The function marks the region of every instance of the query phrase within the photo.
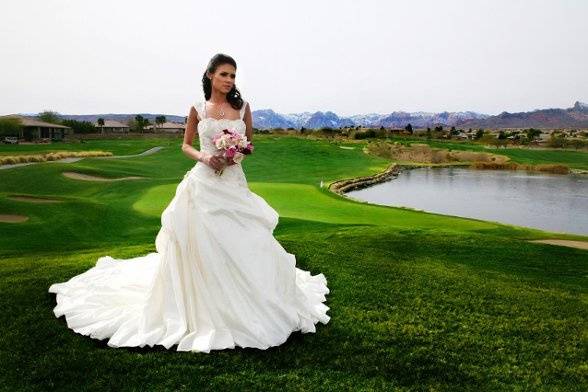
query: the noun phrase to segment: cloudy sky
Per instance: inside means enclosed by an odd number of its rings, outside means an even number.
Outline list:
[[[270,108],[282,113],[329,110],[341,115],[411,111],[474,111],[492,114],[556,107],[570,107],[575,100],[588,101],[588,0],[421,0],[405,1],[347,0],[325,1],[316,0],[276,1],[248,0],[199,1],[193,0],[143,1],[21,0],[3,3],[0,30],[3,57],[0,63],[0,114],[33,113],[48,109],[67,114],[147,112],[186,115],[192,103],[203,99],[201,76],[210,58],[217,52],[229,54],[237,61],[237,86],[253,110]]]

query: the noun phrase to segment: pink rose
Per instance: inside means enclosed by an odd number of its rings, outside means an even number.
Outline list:
[[[235,155],[237,152],[237,151],[236,147],[232,146],[228,148],[227,148],[225,152],[225,157],[229,159],[232,159]]]

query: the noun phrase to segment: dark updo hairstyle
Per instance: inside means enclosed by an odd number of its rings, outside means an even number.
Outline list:
[[[206,101],[210,99],[212,91],[212,81],[208,78],[207,73],[208,72],[212,74],[216,71],[217,67],[223,64],[230,64],[236,68],[237,68],[235,60],[230,56],[220,53],[218,53],[212,57],[207,66],[202,78],[202,83]],[[243,100],[240,93],[235,84],[234,83],[232,89],[227,94],[227,100],[231,106],[236,110],[240,110],[243,104]]]

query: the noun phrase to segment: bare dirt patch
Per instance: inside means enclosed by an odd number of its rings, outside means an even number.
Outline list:
[[[11,223],[16,223],[23,222],[29,219],[29,217],[28,216],[13,214],[0,214],[0,222]]]
[[[24,195],[10,195],[6,198],[13,200],[28,202],[37,203],[59,203],[63,202],[62,200],[40,197]]]
[[[133,180],[146,178],[139,176],[131,176],[115,178],[111,178],[92,175],[85,174],[76,172],[63,172],[62,174],[67,177],[78,180],[89,181],[97,181],[106,182],[126,180]]]
[[[391,143],[386,141],[375,141],[368,143],[364,150],[365,152],[395,161],[428,164],[443,164],[447,163],[454,164],[456,163],[469,165],[469,168],[476,169],[503,170],[521,170],[550,173],[555,174],[567,174],[571,172],[567,165],[559,164],[524,164],[510,161],[508,156],[484,152],[467,151],[457,150],[450,150],[439,148],[433,148],[426,144],[422,143],[411,143],[408,147],[398,142]]]
[[[581,249],[588,250],[588,242],[580,241],[567,240],[553,239],[545,239],[543,240],[532,240],[529,242],[541,243],[571,247]]]
[[[393,143],[378,141],[369,143],[366,147],[366,152],[382,157],[398,161],[403,161],[421,163],[442,163],[465,162],[474,162],[472,161],[483,162],[504,163],[511,159],[506,156],[483,152],[464,151],[458,150],[451,151],[446,149],[437,148],[433,148],[426,144],[422,143],[413,143],[409,146],[405,146],[397,142]]]

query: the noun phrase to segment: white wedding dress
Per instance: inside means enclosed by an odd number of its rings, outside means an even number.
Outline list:
[[[330,319],[325,295],[329,293],[325,276],[321,273],[314,275],[297,268],[295,256],[287,252],[273,236],[279,215],[263,198],[249,190],[241,164],[228,165],[220,177],[206,164],[197,162],[178,185],[174,197],[161,215],[161,227],[155,240],[156,252],[130,259],[115,259],[109,256],[99,257],[95,266],[65,282],[51,285],[48,292],[56,293],[56,306],[53,311],[56,317],[65,316],[67,326],[77,333],[97,339],[108,339],[108,346],[121,347],[162,345],[167,349],[177,344],[177,351],[208,352],[237,346],[264,349],[284,343],[292,332],[299,330],[303,333],[316,332],[315,326],[319,321],[326,325]],[[244,135],[246,127],[243,118],[246,102],[240,112],[240,120],[206,118],[204,102],[195,104],[199,117],[198,132],[201,150],[218,154],[211,137],[218,131],[230,126]]]

